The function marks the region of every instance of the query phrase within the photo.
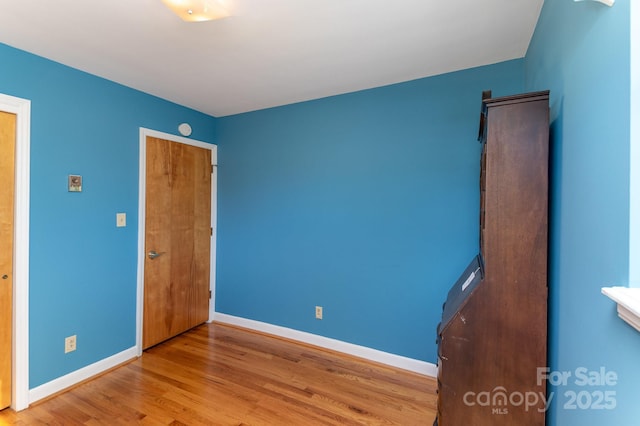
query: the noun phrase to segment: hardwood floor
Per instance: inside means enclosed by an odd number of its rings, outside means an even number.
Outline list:
[[[432,425],[436,408],[435,379],[344,355],[233,327],[215,323],[203,325],[144,352],[143,356],[116,369],[18,413],[8,409],[0,412],[0,424],[30,425],[239,425],[400,425],[405,426]]]

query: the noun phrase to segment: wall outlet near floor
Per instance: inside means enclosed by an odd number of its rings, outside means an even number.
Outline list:
[[[76,350],[76,335],[74,335],[65,338],[65,353],[68,353]]]
[[[316,306],[315,309],[315,318],[318,319],[323,319],[323,308],[320,306]]]

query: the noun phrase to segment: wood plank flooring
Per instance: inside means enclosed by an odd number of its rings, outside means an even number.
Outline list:
[[[404,426],[433,425],[436,407],[435,379],[325,350],[229,326],[214,323],[203,325],[144,352],[143,356],[116,369],[18,413],[8,409],[0,412],[0,424],[30,425],[235,425],[240,426],[257,425],[400,425]]]

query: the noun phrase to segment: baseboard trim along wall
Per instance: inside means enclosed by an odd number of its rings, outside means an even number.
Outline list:
[[[216,312],[212,321],[245,328],[347,354],[431,377],[437,377],[437,368],[434,364],[397,355],[358,345],[284,327]],[[29,390],[29,404],[33,403],[62,391],[129,361],[137,357],[138,353],[137,347],[132,347],[114,355],[41,385]]]
[[[137,347],[132,347],[114,355],[77,370],[29,390],[29,403],[33,403],[62,391],[81,382],[92,378],[137,357]]]
[[[213,317],[213,321],[245,328],[289,339],[354,356],[432,377],[437,377],[437,366],[434,364],[401,356],[354,344],[313,334],[266,323],[216,312]]]

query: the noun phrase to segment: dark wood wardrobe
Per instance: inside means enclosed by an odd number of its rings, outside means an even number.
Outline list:
[[[514,426],[544,425],[546,393],[545,367],[547,363],[547,292],[549,121],[549,91],[496,98],[491,98],[490,91],[483,94],[479,139],[482,145],[480,184],[480,251],[451,289],[443,308],[442,322],[438,325],[438,416],[435,423],[439,426]]]

